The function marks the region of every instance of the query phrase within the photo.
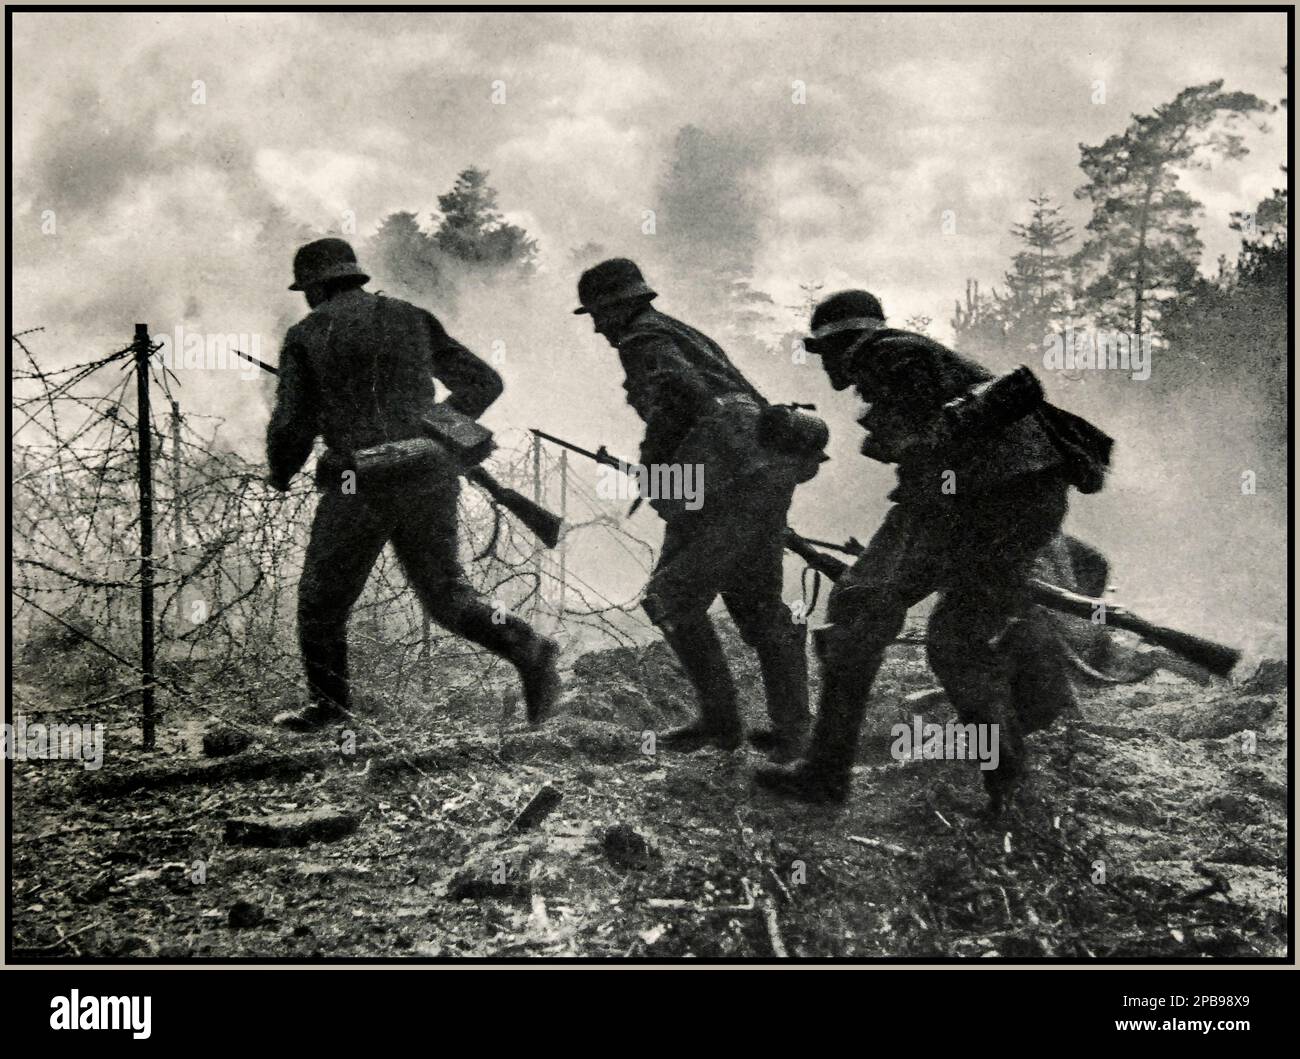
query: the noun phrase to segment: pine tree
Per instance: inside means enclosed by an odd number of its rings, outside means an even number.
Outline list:
[[[977,280],[967,279],[964,305],[960,300],[956,303],[954,316],[951,321],[955,347],[960,351],[979,358],[989,358],[998,363],[1007,343],[1007,333],[1001,305],[1001,299],[995,294],[981,294]]]
[[[1207,167],[1210,158],[1239,159],[1247,153],[1242,136],[1235,131],[1246,116],[1274,109],[1250,93],[1222,92],[1222,80],[1184,89],[1172,102],[1158,106],[1152,114],[1135,116],[1127,129],[1095,147],[1081,145],[1081,166],[1089,181],[1075,192],[1077,198],[1091,200],[1093,210],[1088,237],[1075,260],[1083,275],[1078,295],[1100,326],[1129,328],[1139,337],[1160,319],[1159,302],[1194,286],[1202,245],[1193,221],[1202,206],[1178,186],[1179,170],[1185,167]]]
[[[367,258],[383,283],[400,286],[404,293],[427,297],[442,293],[445,285],[445,264],[433,238],[422,230],[415,213],[400,211],[387,216],[368,244]]]
[[[1232,214],[1231,228],[1243,234],[1243,242],[1237,270],[1243,282],[1286,290],[1288,281],[1289,251],[1288,237],[1289,227],[1289,193],[1287,187],[1273,189],[1270,197],[1261,201],[1252,213],[1236,212]],[[1288,100],[1284,97],[1279,104],[1288,109]],[[1279,167],[1283,173],[1288,172],[1284,163]]]
[[[1171,371],[1162,372],[1162,379],[1170,388],[1199,382],[1208,371],[1227,389],[1250,400],[1257,411],[1241,428],[1275,451],[1284,450],[1289,433],[1289,404],[1287,387],[1289,282],[1289,199],[1287,189],[1276,189],[1252,211],[1232,213],[1232,227],[1242,234],[1241,249],[1235,265],[1224,261],[1215,280],[1198,279],[1189,295],[1166,307],[1162,323],[1163,339],[1180,354]]]
[[[438,197],[440,222],[433,238],[438,248],[450,257],[469,264],[499,268],[514,267],[529,274],[536,268],[537,244],[522,228],[505,221],[497,206],[497,193],[487,182],[488,172],[471,166],[460,173],[451,191]]]
[[[1069,272],[1069,260],[1060,250],[1073,236],[1073,228],[1060,217],[1061,207],[1053,204],[1046,191],[1029,200],[1032,210],[1028,224],[1015,224],[1010,232],[1025,245],[1025,249],[1014,255],[1011,271],[1005,274],[1007,293],[999,306],[1005,319],[1008,344],[1016,349],[1039,348],[1045,336],[1053,330],[1056,323],[1068,310],[1067,280]]]

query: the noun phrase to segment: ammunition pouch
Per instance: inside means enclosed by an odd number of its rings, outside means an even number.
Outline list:
[[[828,459],[824,450],[829,441],[829,429],[825,421],[792,405],[768,405],[761,410],[757,427],[757,440],[764,449],[797,459],[799,465],[798,482],[806,482],[815,477],[819,464]]]
[[[790,405],[769,405],[762,410],[758,424],[758,440],[761,445],[771,450],[786,454],[803,456],[821,453],[829,441],[829,429],[824,420]]]
[[[492,433],[470,417],[448,407],[445,402],[436,405],[421,421],[423,436],[390,441],[355,450],[349,457],[329,450],[319,462],[316,482],[321,485],[347,470],[355,470],[359,483],[370,485],[393,485],[418,477],[433,475],[457,477],[473,469],[495,448]]]
[[[341,474],[347,471],[355,472],[358,487],[392,487],[408,483],[413,479],[433,476],[456,477],[458,470],[450,456],[439,443],[429,438],[418,437],[385,443],[356,450],[349,455],[329,450],[318,463],[316,477],[317,486],[336,489]]]
[[[435,405],[431,412],[423,418],[422,425],[427,435],[437,441],[460,462],[466,470],[482,462],[495,448],[492,433],[472,418],[451,408],[444,402]]]

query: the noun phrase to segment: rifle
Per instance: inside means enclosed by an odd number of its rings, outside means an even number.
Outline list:
[[[512,513],[549,548],[554,548],[558,543],[563,521],[560,517],[511,488],[502,485],[483,467],[475,465],[459,471],[467,480],[483,489],[494,502]],[[415,440],[455,454],[459,446],[449,444],[443,439],[455,431],[454,426],[442,421],[448,415],[446,410],[440,415],[431,416],[427,424],[434,436]],[[231,351],[273,375],[279,375],[277,368],[238,350]],[[482,430],[489,442],[479,440],[474,452],[481,459],[490,443],[490,436],[486,430]],[[406,442],[393,443],[397,446],[410,445]]]
[[[1106,624],[1132,632],[1151,643],[1165,648],[1218,676],[1227,677],[1241,657],[1239,650],[1214,641],[1150,622],[1122,606],[1070,591],[1037,578],[1028,581],[1032,602],[1054,611],[1089,620],[1096,614],[1104,615]],[[848,568],[847,563],[818,549],[827,549],[853,556],[862,554],[864,547],[854,537],[842,544],[804,537],[788,527],[784,536],[784,547],[804,560],[808,565],[835,582]],[[627,473],[635,466],[609,453],[603,445],[593,452],[540,430],[533,429],[532,434],[600,463]]]
[[[599,464],[613,468],[625,473],[631,474],[638,465],[611,455],[602,444],[596,451],[588,450],[549,433],[536,428],[530,428],[530,432],[540,438],[560,446],[594,461]]]
[[[531,434],[588,458],[601,465],[610,467],[636,478],[637,465],[621,459],[610,454],[603,445],[593,452],[536,428],[530,428]],[[628,510],[628,516],[633,515],[641,505],[643,497],[638,495]]]
[[[785,531],[784,544],[785,548],[803,559],[808,566],[827,577],[832,581],[836,581],[848,568],[848,564],[834,557],[817,550],[817,546],[831,548],[851,554],[861,554],[861,545],[851,538],[848,545],[836,545],[822,541],[803,537],[788,527]],[[850,545],[857,545],[856,551],[850,550]]]
[[[1220,677],[1227,677],[1242,657],[1239,650],[1214,641],[1150,622],[1122,606],[1075,593],[1033,577],[1028,584],[1034,602],[1058,612],[1090,620],[1096,615],[1102,615],[1105,624],[1131,631],[1149,642],[1166,649]]]
[[[784,546],[789,550],[803,558],[808,565],[835,581],[847,567],[845,563],[816,549],[820,547],[859,554],[863,547],[852,537],[846,546],[836,545],[832,543],[803,537],[788,528],[785,532]],[[601,465],[610,467],[629,474],[636,465],[611,454],[603,444],[593,451],[536,428],[529,428],[535,436],[592,460]]]
[[[1030,578],[1028,584],[1032,601],[1050,610],[1090,621],[1097,615],[1102,615],[1107,625],[1133,632],[1148,642],[1164,648],[1220,677],[1227,677],[1241,658],[1241,652],[1227,645],[1151,622],[1123,606],[1073,592],[1037,578]],[[857,556],[863,552],[861,544],[851,538],[844,546],[805,538],[787,528],[785,546],[806,561],[809,565],[834,581],[847,569],[847,563],[817,550],[817,545]]]

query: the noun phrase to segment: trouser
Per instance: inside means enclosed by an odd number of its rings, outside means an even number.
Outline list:
[[[409,478],[393,485],[362,487],[353,495],[330,489],[322,494],[316,511],[299,587],[298,606],[299,636],[309,694],[314,703],[350,707],[346,630],[349,613],[363,590],[370,571],[386,543],[391,542],[405,574],[429,618],[448,630],[516,663],[533,648],[537,636],[528,624],[510,613],[495,613],[466,580],[457,555],[457,502],[460,484],[455,480]]]
[[[808,725],[806,624],[797,622],[783,600],[783,537],[795,483],[775,476],[761,476],[745,485],[737,484],[696,512],[679,511],[668,516],[663,549],[646,590],[644,608],[676,654],[696,690],[704,723],[721,731],[740,728],[736,687],[708,610],[720,594],[744,641],[757,652],[768,711],[777,738],[794,743],[801,742]]]
[[[1066,511],[1068,484],[1055,473],[1029,475],[973,498],[954,496],[893,506],[865,551],[835,585],[828,600],[828,626],[816,632],[816,646],[823,665],[823,692],[808,759],[819,770],[842,781],[851,769],[869,693],[887,648],[900,632],[908,609],[935,591],[941,594],[927,626],[928,660],[963,723],[998,724],[1000,766],[984,773],[991,791],[1012,786],[1023,768],[1022,734],[1047,723],[1074,701],[1058,642],[1045,615],[1028,601],[1025,584],[1039,551],[1055,538]]]

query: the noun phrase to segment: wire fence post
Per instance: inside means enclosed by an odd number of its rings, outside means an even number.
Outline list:
[[[558,615],[562,618],[566,606],[567,582],[567,543],[562,535],[559,545],[559,604],[557,610]],[[568,468],[568,450],[562,450],[560,456],[560,508],[559,513],[562,523],[567,519]]]
[[[181,452],[182,420],[179,401],[173,397],[170,401],[171,411],[171,482],[173,513],[172,540],[172,565],[178,586],[176,592],[176,628],[175,635],[178,639],[183,631],[186,616],[182,566],[183,552]]]
[[[147,324],[135,324],[134,349],[137,389],[137,451],[139,488],[141,653],[142,687],[142,724],[143,748],[152,750],[155,744],[154,647],[153,481],[152,476],[152,427],[149,388],[149,363],[151,344]]]
[[[532,441],[533,499],[538,505],[542,504],[543,491],[541,469],[541,439],[534,434]],[[536,585],[536,597],[534,605],[534,610],[544,611],[543,572],[543,549],[536,548],[534,558]]]

